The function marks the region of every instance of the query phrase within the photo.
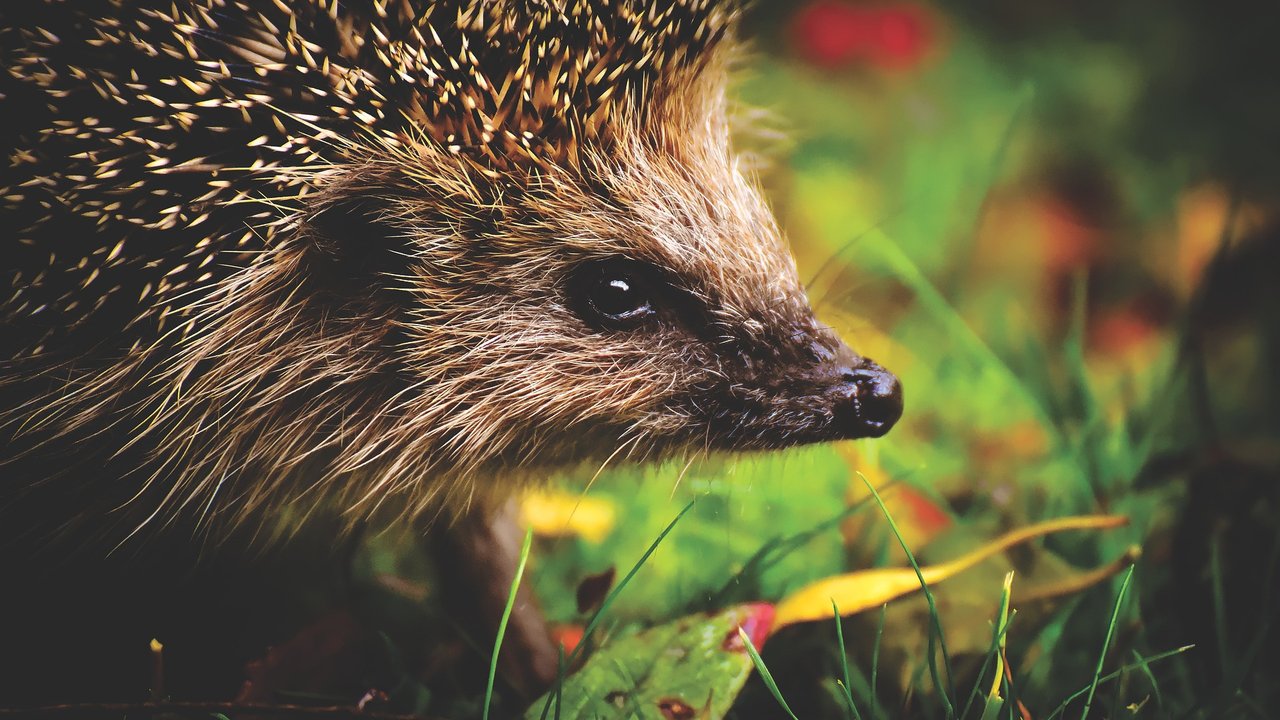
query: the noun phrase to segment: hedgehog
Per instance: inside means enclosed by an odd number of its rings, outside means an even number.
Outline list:
[[[201,542],[235,532],[289,534],[323,516],[348,529],[372,522],[412,525],[497,507],[519,488],[566,467],[782,448],[808,443],[884,435],[903,412],[900,382],[816,320],[783,237],[743,158],[730,144],[728,78],[742,51],[736,36],[740,7],[712,0],[273,0],[179,0],[164,2],[26,0],[0,6],[0,94],[6,159],[0,181],[0,235],[9,283],[0,305],[0,540],[28,549],[72,538],[77,553],[109,554],[150,541]]]

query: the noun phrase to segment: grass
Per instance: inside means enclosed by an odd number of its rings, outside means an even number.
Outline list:
[[[491,656],[483,703],[482,720],[489,720],[494,684],[497,675],[498,659],[502,644],[529,556],[533,538],[533,532],[531,526],[526,531],[507,599],[497,631]]]
[[[946,697],[948,690],[938,679],[934,668],[934,687],[944,708],[949,708],[953,717],[966,718],[972,717],[970,710],[977,710],[980,720],[997,717],[999,709],[1008,709],[1008,718],[1018,717],[1012,713],[1018,702],[1012,691],[1013,685],[1004,672],[1003,656],[1010,622],[1010,572],[1002,593],[989,651],[982,671],[978,673],[963,709],[957,714],[954,709],[955,704]],[[1151,680],[1152,687],[1158,692],[1158,684],[1151,672],[1151,665],[1181,655],[1193,648],[1186,646],[1145,657],[1135,656],[1137,660],[1109,673],[1103,672],[1122,607],[1132,580],[1134,568],[1131,564],[1121,582],[1091,681],[1083,688],[1069,695],[1047,716],[1047,720],[1060,718],[1074,701],[1084,698],[1080,718],[1086,720],[1090,715],[1098,688],[1102,685],[1123,677],[1131,670],[1139,670]],[[845,648],[845,640],[838,607],[832,600],[833,615],[837,618],[835,636],[840,652],[839,658],[842,678],[838,681],[849,717],[860,720],[861,716],[851,692],[851,671]],[[767,691],[791,718],[797,717],[778,685],[767,665],[746,634],[740,628],[739,633]],[[882,611],[872,658],[872,688],[870,717],[877,717],[876,696],[876,679],[879,669],[879,640],[882,634],[884,615]],[[982,681],[986,669],[993,662],[997,667],[987,686]],[[983,694],[983,687],[987,687],[984,705],[975,707],[975,700]],[[931,607],[931,616],[936,617],[936,607]],[[1002,687],[1005,693],[1003,698],[998,693]]]
[[[1150,656],[1140,658],[1135,662],[1127,664],[1112,672],[1097,678],[1087,686],[1069,695],[1050,713],[1046,716],[1046,720],[1054,720],[1063,715],[1070,704],[1081,697],[1086,695],[1099,684],[1106,683],[1121,677],[1126,673],[1135,669],[1149,669],[1150,665],[1165,659],[1175,657],[1191,650],[1195,646],[1185,646]]]
[[[895,537],[899,542],[916,572],[928,605],[931,625],[927,664],[938,699],[948,717],[968,718],[972,709],[979,710],[981,720],[997,717],[1000,709],[1009,708],[1010,718],[1017,703],[1011,680],[1007,679],[1004,670],[1004,654],[1009,625],[1012,572],[1006,575],[989,650],[962,710],[957,714],[954,687],[941,681],[936,665],[936,652],[932,641],[936,634],[945,664],[948,681],[953,677],[935,601],[911,550],[907,546],[892,517],[875,487],[863,479]],[[1099,684],[1123,676],[1128,669],[1139,668],[1152,680],[1153,687],[1159,687],[1150,671],[1150,663],[1185,652],[1188,647],[1146,658],[1104,676],[1103,671],[1123,604],[1133,576],[1134,567],[1130,565],[1121,583],[1091,681],[1085,689],[1069,696],[1050,717],[1060,716],[1074,699],[1084,696],[1081,720],[1089,717]],[[860,720],[861,716],[849,688],[853,685],[838,605],[832,599],[832,609],[836,622],[836,639],[842,676],[838,683],[850,717]],[[769,692],[791,717],[795,716],[764,661],[741,629],[753,662]],[[879,646],[883,631],[884,614],[882,611],[872,655],[872,717],[876,716],[875,698],[879,665]],[[993,664],[995,668],[983,706],[974,706],[983,691],[982,678]],[[1006,696],[999,696],[1001,687]]]
[[[792,720],[798,720],[797,716],[791,709],[775,682],[771,673],[747,634],[742,628],[738,628],[738,634],[744,644],[753,664],[769,691],[783,709]]]
[[[684,516],[693,508],[695,501],[690,501],[668,524],[659,534],[627,573],[608,594],[586,625],[582,637],[574,651],[570,656],[567,664],[571,666],[578,658],[587,646],[588,641],[599,624],[614,603],[627,587],[639,571],[647,562],[662,542]]]
[[[1089,688],[1081,715],[1081,720],[1087,718],[1092,707],[1094,697],[1102,672],[1122,606],[1133,575],[1133,567],[1130,566],[1121,585],[1107,630],[1106,637],[1099,655],[1093,678]]]
[[[883,605],[879,616],[872,653],[871,674],[871,716],[874,718],[878,717],[877,709],[879,657],[882,644],[887,606]]]
[[[860,476],[877,504],[918,578],[929,608],[930,629],[928,636],[927,663],[934,686],[943,705],[947,718],[954,718],[956,714],[950,698],[955,694],[951,684],[954,680],[950,658],[946,646],[934,596],[927,584],[913,553],[907,545],[874,485],[869,482],[865,476]],[[935,640],[940,648],[945,667],[947,682],[945,686],[940,680],[936,662]]]
[[[658,547],[679,522],[694,507],[695,501],[690,501],[684,507],[662,530],[623,578],[611,589],[584,628],[581,638],[566,662],[560,664],[558,678],[541,711],[540,719],[545,720],[554,701],[556,712],[555,717],[559,718],[561,694],[565,678],[564,670],[572,666],[588,646],[588,641],[601,621],[617,599],[628,586],[639,571],[649,560]]]
[[[842,679],[840,686],[849,711],[850,717],[854,720],[861,720],[861,716],[858,710],[850,689],[851,685],[851,676],[843,632],[841,614],[834,598],[831,602],[836,631],[837,643],[840,655],[840,665],[842,672]]]
[[[1004,680],[1004,670],[1003,657],[1010,618],[1009,605],[1013,575],[1012,570],[1006,577],[1006,581],[1001,596],[1000,606],[997,615],[997,621],[993,625],[993,635],[990,648],[963,708],[959,714],[960,717],[968,717],[970,710],[981,696],[982,686],[980,680],[990,666],[995,666],[993,683],[987,695],[988,701],[997,695],[999,687]]]

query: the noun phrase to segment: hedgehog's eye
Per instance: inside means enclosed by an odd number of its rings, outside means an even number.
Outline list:
[[[609,329],[621,329],[634,327],[657,313],[653,305],[651,273],[646,272],[647,266],[630,260],[616,259],[589,262],[576,269],[569,281],[568,291],[571,308],[588,324]]]

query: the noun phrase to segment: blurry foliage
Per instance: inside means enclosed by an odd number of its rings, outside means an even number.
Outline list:
[[[1248,196],[1268,196],[1280,189],[1274,130],[1280,123],[1280,101],[1274,70],[1280,63],[1280,46],[1275,40],[1280,28],[1280,4],[1250,0],[1203,2],[1196,0],[1143,0],[1119,3],[1102,0],[1049,0],[1038,2],[1011,0],[964,0],[944,3],[1006,61],[1038,63],[1049,57],[1111,59],[1135,73],[1129,94],[1132,110],[1101,129],[1080,99],[1093,94],[1094,83],[1111,84],[1106,73],[1062,73],[1051,76],[1055,96],[1044,117],[1049,125],[1066,136],[1078,135],[1075,146],[1099,148],[1098,137],[1118,148],[1130,148],[1153,168],[1174,168],[1193,177],[1223,179]]]

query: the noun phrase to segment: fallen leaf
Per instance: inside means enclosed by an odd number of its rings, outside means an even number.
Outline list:
[[[738,634],[741,627],[756,645],[764,642],[772,628],[773,606],[766,603],[751,603],[732,607],[716,614],[696,614],[612,640],[591,656],[580,671],[566,679],[559,695],[561,704],[558,714],[553,706],[545,717],[578,718],[584,719],[606,717],[723,718],[755,667]],[[525,717],[531,719],[542,718],[545,706],[556,701],[555,689],[532,704]]]
[[[1142,553],[1139,547],[1133,546],[1111,563],[1095,569],[1063,576],[1052,581],[1041,583],[1019,593],[1015,596],[1016,602],[1023,603],[1053,599],[1075,594],[1091,587],[1116,574],[1138,560]]]
[[[797,623],[832,618],[832,604],[833,599],[842,615],[853,615],[922,589],[920,579],[913,568],[875,568],[832,577],[814,582],[789,595],[778,604],[775,619],[775,628]],[[921,568],[921,574],[927,584],[932,585],[943,581],[1015,545],[1040,536],[1066,530],[1114,528],[1126,524],[1127,518],[1122,516],[1098,515],[1061,518],[1040,523],[1009,532],[993,541],[951,561]]]

